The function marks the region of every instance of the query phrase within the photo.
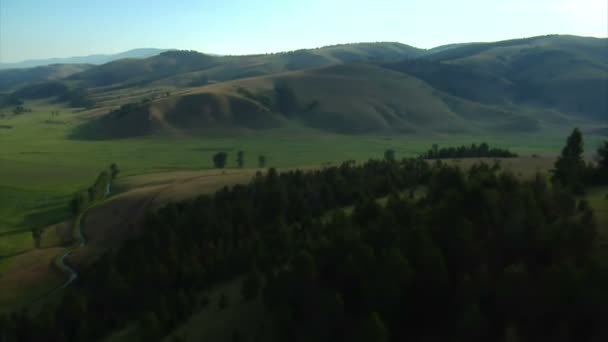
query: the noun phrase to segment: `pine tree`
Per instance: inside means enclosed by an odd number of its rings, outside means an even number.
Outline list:
[[[244,166],[244,152],[242,151],[238,151],[237,156],[237,163],[239,168],[243,168]]]
[[[362,329],[361,338],[361,342],[385,342],[389,341],[389,337],[388,330],[385,324],[380,317],[376,312],[372,312],[363,325]]]
[[[585,165],[583,158],[583,138],[581,132],[577,127],[568,138],[566,145],[563,149],[561,155],[555,163],[552,180],[554,183],[558,183],[564,186],[570,190],[574,190],[580,192],[581,183]]]

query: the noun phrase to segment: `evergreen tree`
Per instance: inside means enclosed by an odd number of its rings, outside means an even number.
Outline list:
[[[389,149],[384,152],[384,159],[387,161],[395,161],[395,151],[393,149]]]
[[[242,284],[241,293],[244,299],[248,301],[256,298],[259,292],[261,285],[261,281],[259,272],[254,268],[245,279]]]
[[[599,148],[597,152],[598,156],[598,170],[600,179],[602,183],[608,183],[608,141],[603,141]]]
[[[139,335],[142,342],[158,341],[162,341],[162,326],[160,321],[157,316],[154,312],[149,312],[144,315],[140,322],[139,329],[140,333]]]
[[[389,335],[388,330],[384,322],[376,312],[372,312],[363,324],[360,339],[361,342],[389,342]]]
[[[219,169],[223,169],[225,167],[227,160],[228,156],[226,152],[219,152],[215,154],[214,153],[213,160],[214,166]]]
[[[585,169],[585,163],[583,159],[583,138],[581,132],[577,127],[568,138],[566,145],[563,149],[561,155],[557,160],[554,167],[552,179],[554,183],[558,183],[564,186],[570,190],[580,192],[583,173]]]
[[[237,154],[237,163],[239,168],[243,168],[244,166],[244,152],[241,150],[239,150]]]
[[[110,166],[111,178],[112,180],[116,179],[116,178],[120,171],[116,163],[112,163]]]

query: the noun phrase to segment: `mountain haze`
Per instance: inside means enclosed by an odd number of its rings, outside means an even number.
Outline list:
[[[97,66],[84,66],[63,78],[47,76],[18,90],[13,96],[28,98],[56,97],[95,108],[95,114],[74,131],[73,139],[114,139],[154,134],[193,135],[248,130],[262,130],[293,126],[342,134],[430,134],[510,134],[565,130],[574,125],[585,127],[604,127],[608,116],[608,56],[607,39],[566,36],[544,36],[499,42],[456,44],[425,50],[398,43],[370,43],[350,44],[273,54],[242,56],[219,56],[190,51],[168,51],[143,59],[126,58]]]
[[[55,64],[90,64],[97,65],[107,63],[116,60],[127,58],[145,58],[153,56],[168,50],[167,49],[145,48],[141,48],[139,49],[133,49],[125,52],[114,54],[99,54],[84,56],[58,58],[38,59],[30,60],[14,63],[0,63],[0,69],[19,69],[50,65]]]

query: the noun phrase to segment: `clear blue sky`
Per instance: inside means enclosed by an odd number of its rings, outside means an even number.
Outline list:
[[[490,41],[555,33],[602,37],[608,36],[608,12],[606,0],[344,0],[258,0],[198,0],[0,0],[0,62],[12,62],[35,58],[63,57],[103,53],[114,53],[141,47],[191,49],[203,52],[223,54],[241,54],[282,51],[341,43],[371,41],[396,41],[424,48],[457,42]]]

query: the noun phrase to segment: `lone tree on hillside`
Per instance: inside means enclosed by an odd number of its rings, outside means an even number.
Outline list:
[[[244,153],[241,149],[237,154],[237,163],[239,168],[243,168],[244,166]]]
[[[226,152],[217,152],[213,157],[213,162],[216,168],[222,169],[225,167],[228,156]]]
[[[395,159],[395,151],[393,149],[389,149],[384,152],[384,159],[387,161],[394,161]]]
[[[260,168],[265,168],[266,166],[266,157],[264,155],[260,155],[258,158],[259,169]]]
[[[113,163],[110,165],[111,179],[112,180],[116,179],[117,176],[120,171],[118,168],[116,163]]]
[[[35,244],[35,248],[40,248],[41,243],[42,239],[42,231],[40,228],[36,228],[32,230],[32,236]]]
[[[568,138],[566,145],[563,149],[561,155],[555,163],[555,169],[553,170],[552,182],[560,184],[570,189],[578,192],[582,192],[581,185],[581,178],[585,169],[585,163],[583,159],[583,139],[581,131],[576,127]]]

